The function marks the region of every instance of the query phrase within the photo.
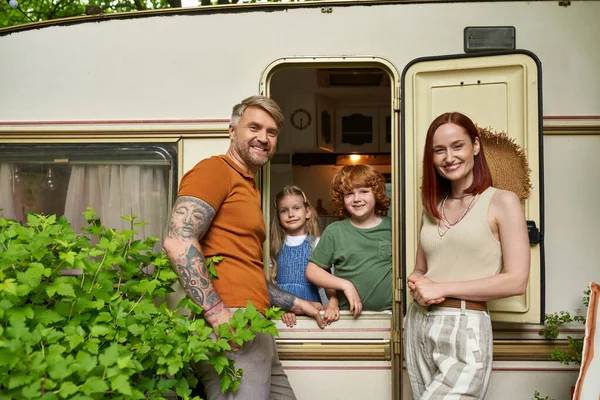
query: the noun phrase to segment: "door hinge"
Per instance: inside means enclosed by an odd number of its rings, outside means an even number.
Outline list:
[[[402,344],[400,332],[397,330],[393,330],[392,333],[392,339],[393,351],[394,355],[401,355],[401,348]]]
[[[395,290],[394,301],[398,303],[402,303],[402,290],[403,289],[399,288]]]

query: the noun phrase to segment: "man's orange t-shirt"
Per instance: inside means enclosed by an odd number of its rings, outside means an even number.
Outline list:
[[[202,252],[205,258],[218,255],[225,258],[215,266],[219,278],[213,279],[214,286],[226,305],[233,308],[245,307],[250,300],[258,310],[262,311],[270,307],[270,300],[263,269],[263,254],[262,247],[266,234],[259,193],[253,176],[245,174],[229,157],[222,155],[202,160],[183,176],[180,184],[178,196],[191,196],[203,200],[216,210],[216,214],[206,234],[200,241]]]

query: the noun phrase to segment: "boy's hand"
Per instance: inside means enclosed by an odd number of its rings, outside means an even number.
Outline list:
[[[353,314],[356,319],[360,314],[362,310],[362,303],[359,295],[354,285],[350,281],[346,281],[345,287],[344,287],[343,291],[348,301],[349,305],[349,309]]]
[[[335,297],[330,298],[328,303],[325,309],[323,320],[328,325],[338,320],[340,316],[339,303],[338,299],[334,296]]]

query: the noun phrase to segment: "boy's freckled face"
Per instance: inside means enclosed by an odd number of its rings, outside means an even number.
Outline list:
[[[363,220],[370,218],[374,215],[375,211],[376,203],[375,197],[371,188],[367,187],[363,187],[361,188],[356,188],[344,195],[344,204],[347,211],[349,212],[352,219]]]

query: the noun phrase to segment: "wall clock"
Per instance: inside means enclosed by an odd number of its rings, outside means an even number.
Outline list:
[[[292,126],[298,130],[302,130],[306,129],[310,125],[312,121],[312,117],[309,111],[300,108],[293,111],[290,118]]]

